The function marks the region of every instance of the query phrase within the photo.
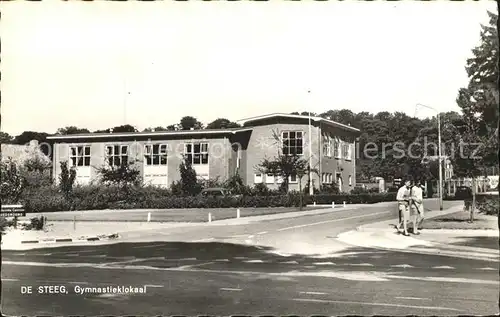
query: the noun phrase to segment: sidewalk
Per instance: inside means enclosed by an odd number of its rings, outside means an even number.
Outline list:
[[[463,245],[453,245],[459,242],[463,242],[468,239],[493,238],[498,238],[499,234],[498,230],[455,230],[437,229],[433,230],[425,229],[425,223],[420,235],[411,235],[408,237],[398,234],[395,228],[398,219],[394,219],[360,226],[355,230],[344,233],[338,236],[339,240],[345,243],[362,247],[374,248],[406,252],[428,254],[434,254],[490,261],[500,262],[499,252],[498,249],[478,247]],[[426,219],[430,219],[436,217],[456,212],[461,210],[463,206],[457,206],[441,211],[428,211],[426,214]]]

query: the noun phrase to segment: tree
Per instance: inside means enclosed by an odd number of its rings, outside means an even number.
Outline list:
[[[46,142],[48,134],[43,132],[27,131],[25,131],[19,135],[14,138],[13,143],[16,144],[25,145],[29,143],[34,140],[38,141],[39,143]]]
[[[61,172],[59,176],[59,187],[60,189],[65,195],[67,197],[71,194],[76,178],[76,169],[73,165],[70,170],[69,168],[68,170],[68,164],[66,161],[62,161],[61,163],[60,161]]]
[[[233,128],[237,128],[241,126],[239,124],[235,122],[231,122],[231,121],[225,118],[219,118],[209,123],[206,128],[209,129],[220,129]]]
[[[4,132],[0,132],[0,144],[8,144],[13,142],[14,138],[10,135],[9,134]]]
[[[13,160],[9,159],[0,162],[1,168],[1,184],[0,197],[3,204],[15,203],[19,202],[19,200],[23,191],[23,183],[21,175],[16,163]]]
[[[134,127],[132,125],[126,124],[127,125],[117,126],[111,129],[112,133],[137,132],[139,131]]]
[[[469,79],[468,87],[459,89],[457,103],[462,111],[462,119],[455,122],[458,133],[455,140],[457,147],[452,160],[455,175],[472,178],[472,186],[473,200],[470,212],[470,222],[474,221],[474,214],[476,198],[476,178],[484,173],[485,169],[492,166],[498,166],[498,139],[499,111],[498,106],[499,100],[498,81],[499,73],[498,69],[499,51],[498,31],[496,25],[498,21],[498,15],[488,11],[490,20],[488,25],[482,25],[480,37],[480,44],[472,50],[473,56],[467,60],[466,69]]]
[[[179,166],[180,174],[181,178],[180,183],[180,187],[183,195],[188,196],[193,196],[198,194],[201,190],[201,186],[198,181],[196,171],[192,167],[191,159],[190,161],[187,156],[186,156]]]
[[[59,128],[56,133],[57,134],[62,135],[81,134],[89,133],[91,132],[87,129],[83,128],[79,128],[75,126],[70,126],[63,128]]]
[[[131,163],[125,160],[123,160],[119,166],[103,166],[97,169],[99,175],[102,183],[109,185],[115,185],[119,186],[126,187],[133,185],[137,186],[141,184],[141,180],[140,171],[133,166],[134,162]]]
[[[189,130],[194,129],[196,130],[203,129],[203,124],[200,122],[195,118],[191,116],[184,116],[180,121],[180,129],[183,130]]]
[[[147,128],[142,131],[143,132],[154,132],[165,131],[169,131],[169,129],[167,128],[163,128],[165,127],[157,126],[159,127],[151,128]]]
[[[111,133],[111,129],[109,128],[107,129],[101,130],[97,130],[92,133]]]

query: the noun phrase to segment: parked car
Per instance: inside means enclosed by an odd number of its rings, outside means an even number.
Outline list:
[[[237,199],[241,197],[241,195],[237,195],[233,194],[228,190],[224,188],[206,188],[201,191],[200,196],[203,197],[224,198],[232,198]]]

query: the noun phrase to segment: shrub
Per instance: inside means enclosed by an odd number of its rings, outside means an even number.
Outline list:
[[[1,181],[0,194],[0,198],[3,204],[16,203],[18,202],[22,194],[24,182],[23,181],[19,170],[16,164],[13,160],[9,159],[9,160],[0,162],[0,167],[1,171],[0,175]]]
[[[97,169],[99,175],[102,183],[109,185],[118,185],[122,186],[139,185],[141,182],[140,171],[132,166],[135,163],[130,163],[126,160],[121,162],[120,166],[104,166]]]
[[[71,167],[71,169],[68,169],[68,164],[64,161],[65,162],[60,162],[61,172],[59,178],[59,187],[62,192],[67,196],[72,192],[73,188],[76,178],[76,170],[74,166]]]
[[[42,187],[35,191],[31,191],[30,194],[25,196],[24,201],[24,205],[26,212],[40,212],[63,211],[70,210],[70,203],[63,194],[58,191],[57,187],[53,186],[46,186]]]
[[[43,230],[46,221],[46,217],[42,216],[38,217],[34,217],[30,219],[30,223],[25,225],[24,225],[23,229],[26,230]]]
[[[499,215],[499,196],[497,195],[477,195],[476,198],[476,202],[477,208],[479,212],[484,213],[488,215]]]

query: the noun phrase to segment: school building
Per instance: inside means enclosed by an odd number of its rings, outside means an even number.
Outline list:
[[[60,174],[60,162],[67,162],[76,168],[78,184],[87,184],[98,180],[97,168],[104,166],[119,166],[124,159],[139,170],[145,184],[169,187],[171,183],[180,179],[179,166],[185,156],[190,160],[198,176],[205,179],[219,179],[224,180],[238,173],[246,184],[252,186],[258,183],[264,183],[270,188],[277,188],[282,180],[272,175],[263,175],[257,171],[257,166],[266,158],[273,159],[281,149],[284,154],[298,154],[311,161],[311,166],[320,172],[312,174],[314,188],[318,188],[323,184],[337,183],[341,191],[349,192],[355,185],[356,154],[356,139],[360,133],[359,129],[319,117],[275,113],[240,120],[241,128],[125,133],[99,133],[64,135],[55,135],[48,137],[54,144],[52,156],[53,160],[53,175],[56,181]],[[291,176],[289,190],[298,190],[299,186],[297,177]],[[307,183],[309,177],[305,176],[302,180],[303,188]]]

